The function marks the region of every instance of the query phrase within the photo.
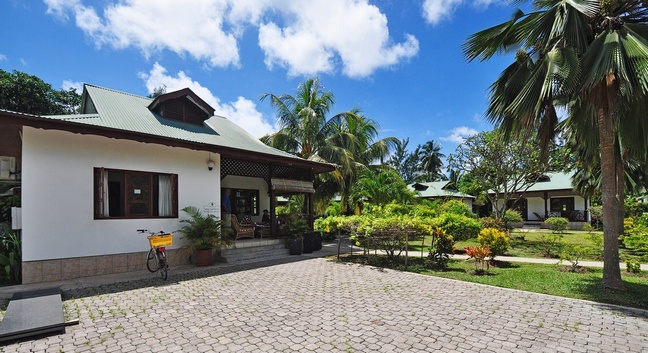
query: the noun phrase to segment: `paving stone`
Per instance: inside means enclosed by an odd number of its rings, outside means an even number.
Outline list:
[[[78,317],[80,324],[66,328],[65,334],[0,347],[0,352],[161,352],[356,352],[525,352],[579,353],[608,352],[648,352],[648,312],[594,303],[443,279],[349,264],[340,264],[319,258],[293,257],[258,263],[220,265],[173,274],[167,283],[153,277],[92,287],[63,289],[69,317]]]

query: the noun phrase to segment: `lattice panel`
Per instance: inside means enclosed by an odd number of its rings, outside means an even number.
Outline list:
[[[297,180],[306,180],[306,181],[310,180],[310,176],[307,170],[284,166],[275,166],[273,177],[278,178],[283,178]]]
[[[223,158],[221,161],[221,179],[225,178],[227,175],[231,175],[253,177],[262,178],[269,181],[269,165],[253,162]]]

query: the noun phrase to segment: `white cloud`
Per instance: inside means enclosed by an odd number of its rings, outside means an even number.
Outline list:
[[[167,50],[205,62],[211,67],[240,66],[239,42],[245,30],[251,28],[258,29],[258,44],[265,53],[265,63],[270,68],[277,66],[287,69],[289,75],[310,75],[340,70],[349,77],[365,77],[380,69],[395,65],[416,55],[419,50],[418,39],[406,33],[402,42],[395,44],[389,33],[386,16],[376,6],[369,4],[368,0],[311,0],[307,2],[300,0],[195,0],[188,6],[184,1],[168,0],[112,0],[100,10],[84,5],[82,0],[46,0],[47,13],[64,21],[72,17],[78,27],[86,33],[98,47],[108,46],[116,49],[137,48],[147,57],[156,52]]]
[[[83,82],[67,80],[64,80],[62,84],[61,88],[66,91],[72,88],[76,89],[77,93],[81,94],[83,90]]]
[[[451,130],[450,135],[439,138],[443,141],[447,141],[459,144],[464,143],[465,139],[478,133],[478,131],[472,128],[461,126]]]
[[[429,24],[435,25],[444,20],[450,19],[456,8],[465,3],[469,3],[473,8],[484,8],[496,3],[503,3],[503,0],[474,0],[469,2],[465,0],[425,0],[422,6],[423,16]]]
[[[6,61],[8,60],[6,56],[7,55],[1,54],[0,55],[0,61]]]
[[[157,87],[165,86],[167,91],[170,92],[186,88],[190,88],[193,92],[212,106],[215,110],[215,114],[225,117],[239,126],[255,137],[259,137],[274,132],[273,128],[256,108],[256,104],[252,101],[243,97],[239,97],[235,102],[224,103],[208,89],[181,71],[174,77],[167,74],[167,70],[156,62],[149,73],[140,73],[139,77],[144,80],[149,93],[152,93]]]
[[[283,9],[284,15],[291,19],[283,28],[274,22],[262,23],[259,30],[259,44],[266,54],[265,62],[271,68],[275,65],[288,68],[289,75],[311,75],[321,72],[332,72],[340,63],[344,74],[350,77],[365,77],[371,75],[377,69],[392,66],[417,54],[419,49],[418,41],[414,36],[405,34],[405,42],[396,44],[391,43],[386,16],[380,12],[379,8],[363,0],[311,0],[306,7],[302,1],[291,1]]]

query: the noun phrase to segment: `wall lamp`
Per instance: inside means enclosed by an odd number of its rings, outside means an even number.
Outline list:
[[[210,159],[207,163],[208,169],[208,170],[212,171],[215,165],[215,162],[214,161]]]

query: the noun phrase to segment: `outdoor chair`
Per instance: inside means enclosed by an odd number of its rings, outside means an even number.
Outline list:
[[[254,238],[255,229],[254,225],[250,224],[243,224],[239,223],[238,217],[234,214],[232,214],[231,217],[232,228],[234,229],[235,235],[235,240],[243,238]]]

